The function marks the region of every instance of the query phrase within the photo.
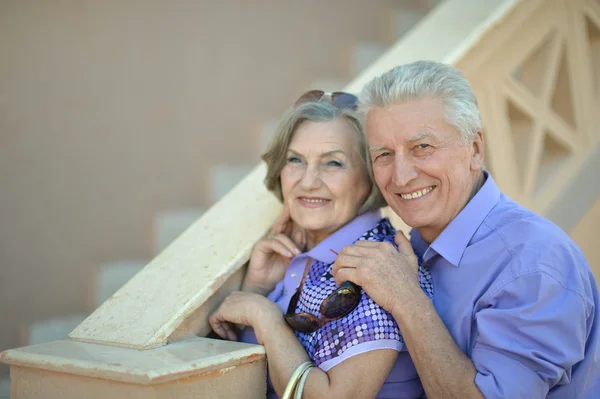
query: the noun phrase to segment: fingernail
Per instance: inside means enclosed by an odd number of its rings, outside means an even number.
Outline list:
[[[296,254],[297,255],[299,255],[301,252],[297,247],[294,251]]]

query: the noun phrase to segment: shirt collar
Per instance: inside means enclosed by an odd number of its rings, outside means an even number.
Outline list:
[[[379,211],[368,212],[358,216],[354,219],[336,231],[318,244],[310,251],[304,254],[316,260],[328,264],[333,263],[338,256],[330,250],[336,251],[338,253],[346,246],[351,244],[369,230],[375,227],[381,218],[380,210]]]
[[[457,268],[459,265],[467,246],[485,218],[496,204],[500,197],[501,192],[490,174],[484,171],[484,175],[486,179],[483,185],[475,195],[452,221],[447,226],[427,249],[426,244],[416,229],[411,230],[411,240],[415,248],[423,250],[423,260],[426,262],[438,253],[441,256]]]

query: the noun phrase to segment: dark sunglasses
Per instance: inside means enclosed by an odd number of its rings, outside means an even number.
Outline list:
[[[298,303],[306,278],[311,263],[311,259],[308,259],[303,278],[298,289],[291,299],[285,316],[284,317],[288,325],[295,330],[304,333],[311,333],[316,331],[328,322],[342,318],[354,310],[359,303],[362,296],[361,287],[347,280],[331,294],[325,298],[320,307],[320,312],[321,318],[313,314],[304,312],[295,314],[294,312]]]
[[[354,95],[350,93],[344,92],[333,92],[329,94],[329,102],[333,105],[339,108],[348,108],[354,110],[356,110],[358,106],[358,98]],[[321,100],[327,93],[322,90],[310,90],[299,97],[295,104],[296,106],[303,103],[310,102],[317,102]]]

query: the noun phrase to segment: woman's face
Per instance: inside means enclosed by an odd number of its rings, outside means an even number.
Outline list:
[[[304,121],[297,127],[287,152],[287,161],[281,173],[281,182],[283,199],[289,206],[291,218],[309,234],[320,236],[318,242],[344,225],[355,217],[359,208],[364,202],[371,188],[366,169],[357,153],[356,134],[346,120],[339,119],[325,122]]]

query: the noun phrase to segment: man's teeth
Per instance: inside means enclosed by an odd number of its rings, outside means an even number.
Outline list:
[[[329,201],[326,199],[318,199],[302,198],[302,200],[307,202],[314,203],[319,203]]]
[[[408,200],[412,199],[419,198],[433,190],[433,186],[411,193],[405,194],[400,194],[403,199]]]

